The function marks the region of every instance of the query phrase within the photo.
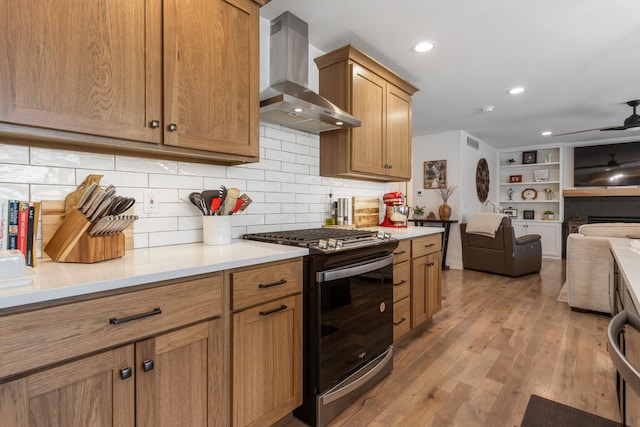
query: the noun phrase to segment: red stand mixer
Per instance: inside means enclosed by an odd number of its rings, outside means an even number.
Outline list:
[[[406,228],[407,225],[410,206],[404,206],[405,201],[404,194],[400,192],[390,192],[383,195],[383,203],[386,205],[384,221],[379,226],[399,228]]]

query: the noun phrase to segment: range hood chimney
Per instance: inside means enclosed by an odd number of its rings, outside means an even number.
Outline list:
[[[285,12],[270,22],[270,86],[260,93],[260,120],[307,132],[316,133],[330,130],[351,128],[360,126],[361,122],[318,94],[308,89],[308,24],[289,12]]]

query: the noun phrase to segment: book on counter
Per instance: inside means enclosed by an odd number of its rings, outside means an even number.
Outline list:
[[[15,249],[20,250],[25,257],[25,264],[28,266],[37,266],[36,242],[37,238],[40,209],[40,202],[32,202],[16,200],[0,199],[0,250]]]

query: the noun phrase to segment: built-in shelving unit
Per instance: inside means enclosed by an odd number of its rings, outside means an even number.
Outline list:
[[[561,254],[561,225],[563,216],[562,189],[562,149],[558,146],[546,146],[542,148],[524,148],[517,150],[502,151],[499,155],[499,203],[504,212],[513,215],[512,220],[517,236],[527,234],[540,234],[542,238],[543,256],[559,258]],[[546,219],[544,213],[550,210],[554,215],[553,219]],[[527,197],[525,190],[534,195]]]

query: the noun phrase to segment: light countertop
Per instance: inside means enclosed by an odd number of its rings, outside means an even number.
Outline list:
[[[234,239],[231,244],[218,246],[208,246],[200,243],[136,249],[127,251],[124,257],[92,264],[61,263],[40,260],[35,270],[36,274],[31,285],[0,288],[0,315],[9,309],[24,305],[39,303],[65,298],[124,288],[167,280],[177,279],[235,268],[289,259],[308,255],[308,249],[304,248],[253,241]],[[394,237],[400,240],[443,232],[443,227],[420,227],[410,226],[403,229],[380,227],[371,227],[367,229],[389,232]]]
[[[622,238],[611,238],[610,241],[611,250],[623,276],[628,286],[629,293],[635,306],[640,309],[640,299],[638,298],[640,295],[640,253],[631,250],[630,245],[630,239]]]

